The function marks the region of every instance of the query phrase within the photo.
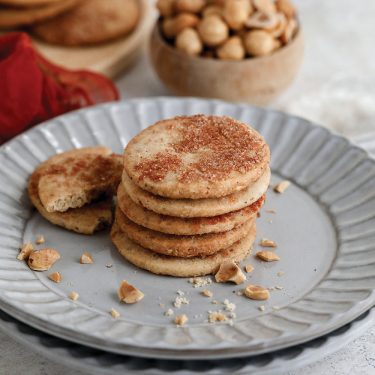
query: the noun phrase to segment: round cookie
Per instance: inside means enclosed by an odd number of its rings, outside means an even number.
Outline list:
[[[116,213],[116,221],[123,232],[133,241],[138,244],[155,252],[169,256],[182,257],[209,256],[221,250],[229,247],[234,243],[246,236],[256,219],[249,220],[243,224],[229,231],[220,233],[212,233],[193,236],[181,236],[162,233],[151,230],[134,223],[125,216],[117,206]]]
[[[221,198],[189,199],[170,199],[155,195],[147,191],[140,188],[132,182],[125,171],[122,176],[122,183],[125,190],[132,200],[137,203],[150,210],[163,215],[188,218],[199,217],[209,217],[216,216],[239,210],[252,204],[259,200],[265,193],[269,185],[271,174],[269,167],[266,167],[266,169],[261,177],[255,183],[243,190]]]
[[[244,238],[234,244],[230,247],[205,258],[196,257],[190,258],[180,258],[157,254],[143,247],[138,245],[129,239],[126,234],[121,231],[116,221],[111,229],[111,235],[112,241],[121,255],[131,263],[138,267],[149,271],[153,273],[178,277],[190,277],[201,276],[215,273],[223,261],[230,261],[239,262],[246,258],[251,253],[251,248],[255,240],[256,230],[255,223]]]
[[[158,214],[143,207],[132,201],[132,200],[126,192],[122,184],[120,183],[117,194],[117,203],[122,212],[132,221],[141,226],[163,233],[179,235],[193,235],[209,233],[216,233],[228,231],[242,224],[246,221],[255,218],[257,213],[260,209],[264,202],[266,196],[262,196],[258,201],[240,210],[217,216],[211,217],[187,218],[181,218]]]
[[[11,28],[30,25],[39,22],[52,18],[73,8],[79,4],[83,0],[63,0],[50,3],[39,6],[23,8],[6,7],[0,6],[0,28]]]
[[[29,180],[28,189],[29,196],[32,203],[42,216],[51,223],[62,227],[69,230],[84,234],[92,234],[97,231],[107,228],[111,225],[113,218],[112,208],[113,204],[112,197],[105,199],[105,200],[86,205],[80,208],[71,209],[65,212],[48,212],[44,207],[39,198],[38,191],[39,173],[34,171]]]
[[[144,130],[131,140],[125,149],[124,166],[127,173],[136,185],[154,194],[175,199],[191,199],[214,198],[222,197],[243,190],[260,178],[269,163],[270,157],[269,147],[259,133],[245,124],[226,116],[214,116],[197,115],[177,117],[160,121]]]
[[[54,19],[37,25],[32,28],[32,33],[44,41],[49,43],[67,46],[76,46],[96,44],[109,41],[128,34],[135,28],[139,20],[141,11],[139,2],[135,0],[85,0],[73,10]]]

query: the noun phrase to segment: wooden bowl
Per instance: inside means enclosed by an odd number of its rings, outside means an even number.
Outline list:
[[[152,32],[150,48],[151,59],[155,70],[159,77],[170,90],[179,95],[188,96],[220,98],[228,101],[245,102],[261,105],[267,104],[289,86],[295,76],[302,61],[304,46],[302,33],[300,29],[292,41],[272,54],[264,57],[250,58],[239,61],[228,61],[216,59],[191,56],[175,48],[166,42],[160,31],[159,22],[157,22]]]

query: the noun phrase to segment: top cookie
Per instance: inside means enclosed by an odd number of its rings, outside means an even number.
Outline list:
[[[39,166],[35,172],[39,174],[38,191],[40,200],[47,212],[54,212],[56,211],[63,212],[71,208],[78,208],[104,195],[112,195],[116,190],[121,178],[122,166],[122,157],[113,153],[110,149],[103,147],[92,147],[72,150],[53,156]]]
[[[191,199],[214,198],[225,196],[241,190],[258,180],[268,165],[270,157],[269,147],[259,133],[250,127],[230,117],[196,115],[179,117],[161,121],[144,130],[130,141],[125,150],[124,165],[126,171],[135,184],[143,189],[158,195],[175,199],[187,198]]]

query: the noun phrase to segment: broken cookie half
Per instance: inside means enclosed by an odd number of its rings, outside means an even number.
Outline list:
[[[110,149],[99,146],[72,150],[53,156],[37,167],[29,179],[28,190],[31,201],[42,216],[49,221],[54,224],[79,233],[90,234],[103,229],[111,225],[113,217],[113,197],[121,178],[122,168],[122,156],[113,153]]]

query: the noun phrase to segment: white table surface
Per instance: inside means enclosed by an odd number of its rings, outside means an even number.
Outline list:
[[[285,110],[312,119],[349,136],[354,136],[375,130],[375,0],[370,0],[294,0],[299,8],[306,42],[305,61],[297,78],[291,87],[269,107]],[[281,369],[277,375],[285,374],[292,375],[375,375],[375,321],[374,326],[364,335],[334,354],[306,367],[286,373]],[[0,333],[0,375],[81,375],[82,373],[51,362],[27,350],[15,341]],[[171,95],[158,80],[152,70],[145,50],[142,56],[133,67],[117,81],[123,99],[148,96]]]

